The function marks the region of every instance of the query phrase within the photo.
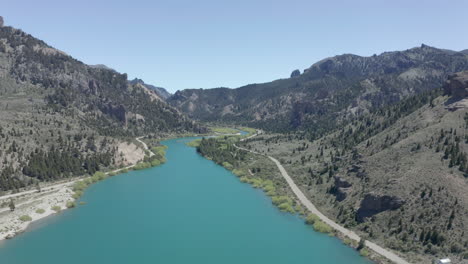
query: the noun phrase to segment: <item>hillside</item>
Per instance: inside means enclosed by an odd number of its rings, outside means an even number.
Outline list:
[[[143,158],[144,153],[131,138],[149,134],[157,135],[172,133],[201,132],[204,128],[191,121],[178,111],[161,100],[154,91],[137,84],[129,84],[126,75],[101,67],[91,67],[54,48],[22,31],[11,27],[0,27],[0,108],[2,112],[0,119],[0,191],[20,188],[41,181],[48,181],[86,174],[91,174],[102,168],[118,166]]]
[[[165,88],[161,87],[157,87],[153,85],[147,84],[142,80],[136,78],[132,80],[129,83],[133,85],[138,84],[142,85],[149,89],[154,91],[161,99],[165,100],[169,98],[172,94],[168,92]]]
[[[307,130],[310,138],[316,138],[340,125],[343,120],[347,120],[357,114],[366,113],[373,109],[393,103],[411,95],[421,93],[441,86],[450,73],[468,69],[468,57],[465,53],[443,50],[423,45],[406,51],[387,52],[369,57],[364,57],[348,54],[325,59],[314,64],[299,75],[296,70],[293,77],[260,84],[253,84],[235,89],[222,88],[210,89],[192,89],[179,91],[169,98],[168,102],[193,118],[204,121],[212,121],[243,124],[278,132],[298,130]]]
[[[348,125],[314,141],[305,140],[304,133],[278,134],[268,134],[246,141],[243,146],[278,158],[306,195],[330,217],[376,242],[399,252],[413,263],[429,263],[435,258],[449,256],[457,263],[468,263],[468,210],[468,137],[465,132],[468,125],[468,71],[450,76],[443,89],[436,89],[407,99],[353,119]]]

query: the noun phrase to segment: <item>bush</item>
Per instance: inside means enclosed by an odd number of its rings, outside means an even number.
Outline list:
[[[56,212],[60,212],[61,211],[61,207],[57,205],[53,206],[50,208]]]
[[[151,162],[151,166],[153,167],[158,166],[162,163],[157,159],[153,159]]]
[[[37,209],[35,212],[39,214],[43,214],[45,211],[46,210],[39,208],[41,209]]]
[[[233,165],[228,162],[222,162],[222,166],[229,170],[232,170],[233,169]]]
[[[323,222],[320,219],[313,224],[314,231],[315,230],[322,233],[331,233],[333,232],[333,228],[327,224]]]
[[[320,219],[317,215],[311,213],[307,216],[306,220],[306,224],[311,225],[312,225],[316,222],[321,220]]]
[[[274,205],[278,205],[284,203],[291,203],[291,199],[289,197],[285,196],[273,196],[272,198],[272,202]]]
[[[32,221],[32,218],[28,215],[22,215],[24,216],[20,216],[19,219],[24,222],[28,221]]]
[[[79,199],[83,194],[83,192],[81,191],[76,191],[72,196],[75,200]]]
[[[369,252],[367,249],[368,248],[362,248],[359,252],[361,256],[366,257],[368,257],[370,253]]]
[[[135,170],[140,170],[144,169],[149,168],[151,167],[151,163],[147,162],[141,162],[137,164],[132,168]]]
[[[68,208],[72,208],[76,206],[75,202],[71,201],[67,201],[66,206]]]
[[[83,179],[83,181],[78,181],[73,184],[72,189],[74,192],[83,191],[88,186],[87,181],[86,183]]]
[[[201,139],[196,139],[190,142],[186,143],[187,146],[194,147],[198,147],[200,145]]]
[[[241,169],[235,169],[231,172],[234,174],[239,177],[242,177],[246,175],[245,171],[244,171]]]
[[[284,203],[283,203],[279,205],[278,204],[278,208],[282,211],[291,213],[295,213],[295,212],[291,204],[287,202],[286,202]]]

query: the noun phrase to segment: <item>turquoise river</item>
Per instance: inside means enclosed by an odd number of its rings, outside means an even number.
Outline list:
[[[261,191],[241,182],[232,173],[197,154],[195,149],[185,145],[193,137],[163,141],[167,147],[167,163],[159,167],[122,174],[91,186],[81,199],[87,203],[32,224],[28,231],[11,240],[0,242],[0,263],[11,264],[91,264],[174,263],[215,264],[245,263],[268,264],[281,263],[359,264],[371,263],[336,238],[314,231],[297,216],[280,212],[271,203],[270,199]]]

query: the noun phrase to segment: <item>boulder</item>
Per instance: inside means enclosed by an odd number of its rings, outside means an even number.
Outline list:
[[[389,210],[395,210],[399,208],[404,204],[404,200],[396,196],[372,194],[370,194],[366,194],[364,198],[361,202],[360,207],[357,211],[356,217],[358,222],[364,222],[368,218],[381,212]]]

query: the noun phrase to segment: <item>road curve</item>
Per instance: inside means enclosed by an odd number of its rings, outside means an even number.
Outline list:
[[[349,238],[356,241],[358,241],[362,238],[354,232],[342,226],[330,219],[319,211],[312,202],[311,203],[289,175],[285,169],[278,160],[270,156],[266,155],[266,156],[275,163],[281,174],[288,184],[301,203],[312,213],[318,216],[321,220]],[[372,250],[377,253],[393,262],[397,264],[411,264],[405,260],[394,253],[370,241],[366,240],[365,245]],[[256,154],[265,155],[245,148],[239,147],[234,144],[234,147],[246,151]],[[259,134],[258,133],[248,137],[251,138]],[[248,138],[245,138],[240,140],[243,141]]]

